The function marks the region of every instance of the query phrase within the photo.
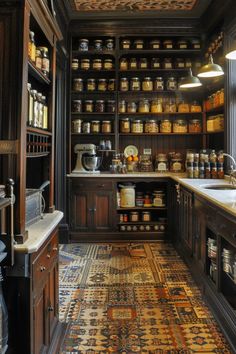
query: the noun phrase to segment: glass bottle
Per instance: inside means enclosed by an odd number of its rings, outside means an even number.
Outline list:
[[[28,50],[28,54],[31,61],[35,63],[36,53],[36,47],[35,43],[34,36],[35,35],[33,31],[30,31],[29,36],[30,36]]]
[[[31,92],[33,97],[33,118],[32,125],[33,127],[37,127],[38,115],[38,103],[37,92],[36,90],[32,90]]]
[[[40,93],[38,93],[38,125],[36,125],[40,128],[44,127],[43,126],[43,107],[42,94]]]
[[[48,129],[48,108],[46,100],[46,96],[42,96],[43,106],[43,124],[42,128],[46,130]]]
[[[35,65],[39,70],[42,70],[42,55],[41,50],[37,48],[36,50]]]
[[[31,84],[29,83],[27,84],[28,96],[28,115],[27,124],[30,126],[32,126],[33,122],[33,115],[34,101],[31,88]]]
[[[39,50],[41,50],[42,56],[42,70],[43,74],[47,77],[49,77],[50,63],[49,59],[48,48],[46,47],[38,47]]]

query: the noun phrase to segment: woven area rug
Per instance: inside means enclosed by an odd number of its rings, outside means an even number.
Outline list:
[[[69,244],[61,246],[60,253],[60,321],[70,321],[70,327],[60,354],[78,353],[85,354],[117,353],[138,354],[166,354],[215,353],[230,354],[231,352],[211,313],[203,301],[199,290],[193,281],[187,267],[170,244],[162,242],[158,243]]]

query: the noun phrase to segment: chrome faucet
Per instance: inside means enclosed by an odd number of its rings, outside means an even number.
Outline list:
[[[230,176],[230,183],[233,183],[231,184],[236,185],[236,162],[234,158],[234,157],[229,154],[225,153],[222,154],[227,157],[231,160],[232,164],[230,165],[230,169],[231,168],[229,172]]]

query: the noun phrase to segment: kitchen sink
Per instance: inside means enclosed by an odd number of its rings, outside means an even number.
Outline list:
[[[236,186],[229,184],[210,184],[208,185],[203,185],[202,188],[212,190],[236,190]]]

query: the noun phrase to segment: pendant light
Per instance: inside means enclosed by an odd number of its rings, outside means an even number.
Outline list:
[[[179,87],[180,89],[195,88],[202,86],[202,84],[198,78],[198,77],[192,75],[192,71],[190,68],[189,73],[189,75],[181,80]]]
[[[226,58],[232,60],[236,60],[236,49],[231,51],[225,55]]]
[[[216,77],[224,75],[224,72],[221,66],[217,64],[214,63],[213,60],[212,54],[209,55],[209,60],[208,64],[205,65],[201,67],[199,72],[197,76],[203,78],[209,78]]]

